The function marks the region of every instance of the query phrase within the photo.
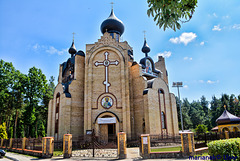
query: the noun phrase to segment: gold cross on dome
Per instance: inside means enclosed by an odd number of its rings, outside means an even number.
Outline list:
[[[111,4],[113,10],[113,6],[114,2],[109,3]]]
[[[146,31],[145,30],[143,31],[144,35],[144,39],[146,39]]]
[[[73,33],[73,42],[74,40],[74,35],[77,34],[73,32],[72,35]]]

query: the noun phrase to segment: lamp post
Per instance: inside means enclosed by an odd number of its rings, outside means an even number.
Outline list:
[[[183,87],[183,83],[181,82],[173,82],[173,86],[171,87],[177,87],[178,91],[179,104],[180,108],[180,113],[181,123],[182,131],[184,131],[183,126],[183,121],[182,114],[181,103],[180,96],[179,87]]]

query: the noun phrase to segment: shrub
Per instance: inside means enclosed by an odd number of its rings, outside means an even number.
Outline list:
[[[202,124],[199,124],[195,130],[195,131],[199,133],[203,133],[207,132],[207,126]]]
[[[6,129],[6,125],[4,122],[1,126],[0,124],[0,139],[8,139]]]
[[[240,146],[240,138],[233,138],[235,139],[231,139],[221,140],[213,141],[207,144],[208,148],[209,154],[211,157],[215,157],[216,159],[220,161],[229,160],[240,160],[240,150],[239,152]]]

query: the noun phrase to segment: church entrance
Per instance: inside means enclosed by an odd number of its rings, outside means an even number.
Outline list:
[[[98,118],[99,132],[99,134],[101,142],[103,142],[107,144],[108,142],[115,141],[116,135],[116,122],[117,124],[116,118],[108,115],[106,115],[100,118]]]
[[[95,129],[96,133],[97,138],[98,136],[98,141],[106,145],[107,144],[111,143],[115,143],[116,145],[117,139],[117,132],[119,132],[119,123],[118,119],[114,114],[109,112],[107,112],[100,114],[96,119]]]
[[[115,141],[116,139],[116,124],[114,123],[110,124],[99,124],[100,129],[99,131],[100,141],[105,143],[107,144],[109,142]]]

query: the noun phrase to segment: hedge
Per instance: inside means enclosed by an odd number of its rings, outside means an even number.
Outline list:
[[[235,138],[233,139],[229,139],[213,141],[207,144],[210,157],[212,157],[213,160],[217,160],[222,161],[229,160],[233,161],[234,160],[240,160],[240,138]]]

